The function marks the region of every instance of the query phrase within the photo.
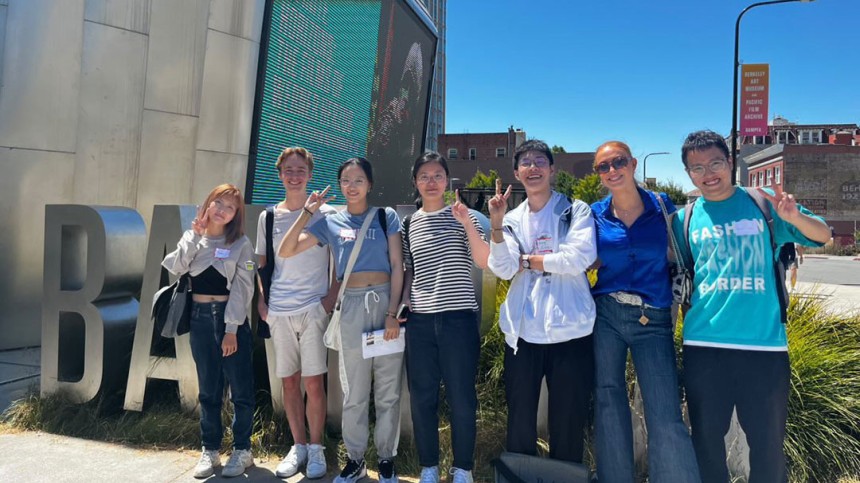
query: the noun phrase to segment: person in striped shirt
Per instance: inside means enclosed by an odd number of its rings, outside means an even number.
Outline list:
[[[420,208],[404,221],[402,231],[403,252],[406,272],[402,303],[409,310],[398,319],[407,323],[406,340],[407,379],[411,396],[411,409],[422,483],[435,483],[439,481],[438,403],[440,382],[445,383],[447,400],[451,410],[452,442],[454,458],[450,472],[455,483],[471,483],[476,433],[477,396],[475,388],[480,346],[476,296],[471,276],[473,262],[484,269],[489,255],[489,248],[479,221],[458,198],[451,206],[444,201],[445,188],[448,184],[448,167],[445,158],[436,152],[426,152],[415,161],[412,170],[413,181],[420,196]]]

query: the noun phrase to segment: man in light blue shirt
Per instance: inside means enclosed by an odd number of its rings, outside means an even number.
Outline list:
[[[692,436],[703,483],[725,483],[728,479],[724,438],[735,410],[750,447],[750,481],[782,483],[787,480],[783,448],[790,381],[786,334],[778,294],[780,280],[775,276],[774,265],[777,255],[772,247],[770,230],[764,216],[747,189],[732,185],[730,180],[733,163],[724,139],[713,131],[700,131],[689,134],[682,148],[682,158],[692,182],[703,194],[689,209],[680,209],[673,222],[673,229],[682,251],[686,251],[688,237],[694,273],[691,306],[684,321],[684,378],[692,428]],[[760,195],[767,199],[773,223],[774,247],[789,243],[818,246],[829,240],[829,231],[824,221],[796,203],[792,195],[779,191],[775,194],[759,189]],[[689,234],[685,234],[683,219],[690,215]]]

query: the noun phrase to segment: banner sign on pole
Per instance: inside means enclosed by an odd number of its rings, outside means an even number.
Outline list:
[[[768,132],[768,102],[769,80],[769,64],[743,64],[742,69],[742,80],[740,134],[744,136],[765,136]]]

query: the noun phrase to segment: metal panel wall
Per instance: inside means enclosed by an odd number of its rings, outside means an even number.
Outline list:
[[[143,116],[137,199],[136,206],[150,227],[153,206],[157,204],[183,204],[192,203],[190,196],[195,154],[194,146],[198,119],[192,116],[145,110]]]
[[[75,201],[79,203],[134,207],[136,198],[146,52],[146,36],[126,30],[85,21],[82,63],[75,173]]]
[[[0,350],[17,347],[38,346],[40,341],[45,204],[69,202],[72,198],[72,183],[75,160],[74,154],[17,149],[0,148],[0,204],[5,208],[0,211],[0,226],[5,227],[0,232],[0,262],[5,268],[0,273],[0,334]]]
[[[85,20],[145,34],[149,33],[149,22],[150,0],[86,0],[84,16]]]
[[[45,204],[84,203],[126,206],[137,209],[148,225],[154,204],[194,203],[199,192],[205,194],[217,183],[232,182],[244,187],[264,0],[0,0],[0,206],[15,208],[0,210],[0,221],[6,229],[0,235],[0,262],[9,269],[0,272],[0,349],[39,345],[40,339]]]
[[[146,82],[145,108],[188,115],[198,115],[206,40],[209,9],[209,0],[184,0],[180,2],[169,0],[152,0]]]
[[[256,42],[260,42],[265,4],[265,0],[211,0],[210,7],[209,28],[224,33],[243,38]]]
[[[6,34],[4,44],[2,90],[0,94],[0,146],[68,152],[75,152],[83,28],[83,0],[71,0],[59,2],[48,0],[10,0],[7,10]]]
[[[259,44],[210,29],[207,43],[201,100],[200,119],[197,148],[203,150],[247,155],[252,121],[252,112],[245,108],[249,105],[253,105]]]

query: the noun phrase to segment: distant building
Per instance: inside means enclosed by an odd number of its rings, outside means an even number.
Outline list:
[[[487,175],[492,169],[497,172],[504,185],[512,184],[516,188],[520,185],[514,177],[512,161],[514,150],[527,139],[526,132],[521,129],[515,129],[511,126],[507,132],[487,133],[443,134],[439,136],[439,152],[445,156],[448,161],[451,183],[453,188],[463,187],[480,171]],[[554,163],[557,170],[567,172],[575,177],[580,178],[592,173],[593,152],[578,152],[553,154]]]
[[[778,188],[794,195],[799,202],[827,220],[828,224],[834,228],[837,244],[853,244],[855,232],[860,221],[860,143],[858,139],[858,126],[846,129],[842,128],[835,132],[829,132],[822,126],[812,138],[807,129],[789,131],[775,130],[774,134],[781,140],[800,140],[800,143],[775,144],[743,158],[747,171],[745,182],[750,187]],[[816,138],[826,144],[814,144],[802,141]]]
[[[426,138],[426,150],[438,150],[438,136],[445,132],[446,69],[446,20],[447,0],[418,0],[426,10],[437,27],[438,35],[438,41],[435,62],[434,78],[431,96]]]
[[[738,136],[738,147],[739,155],[736,159],[742,159],[775,145],[816,145],[821,144],[860,145],[860,125],[854,124],[802,124],[794,123],[781,116],[777,116],[770,122],[767,136]],[[738,177],[739,184],[746,184],[749,177],[746,163],[739,163],[738,167],[740,171]]]

